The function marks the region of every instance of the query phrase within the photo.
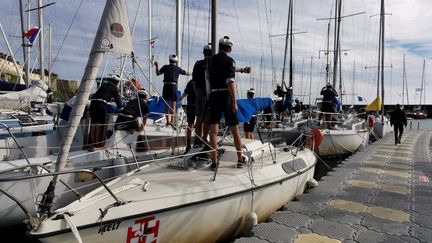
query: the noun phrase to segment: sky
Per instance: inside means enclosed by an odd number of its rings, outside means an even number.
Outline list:
[[[245,97],[247,89],[254,87],[260,97],[270,97],[277,84],[281,82],[285,45],[285,36],[268,37],[286,33],[288,6],[288,0],[218,0],[218,38],[228,35],[234,41],[232,56],[239,67],[252,66],[252,74],[236,74],[240,97]],[[421,92],[415,92],[421,87],[422,77],[425,83],[425,93],[432,89],[429,80],[432,76],[431,58],[432,54],[432,20],[428,12],[432,7],[432,1],[422,0],[385,0],[385,104],[402,103],[419,104]],[[356,99],[360,96],[371,103],[377,94],[378,39],[380,0],[351,0],[342,2],[342,16],[356,15],[342,19],[340,37],[342,53],[342,90],[344,103],[364,104]],[[81,80],[105,2],[104,0],[57,0],[54,4],[44,9],[44,26],[53,25],[52,41],[53,71],[65,79]],[[294,94],[305,103],[313,102],[326,82],[325,76],[327,32],[328,20],[320,20],[334,15],[334,0],[294,0],[294,32],[305,32],[294,35],[293,50],[294,75],[293,82]],[[209,0],[183,0],[182,50],[181,67],[191,72],[195,61],[202,59],[202,47],[209,42]],[[148,5],[146,0],[126,0],[130,26],[136,21],[133,37],[134,50],[143,73],[138,68],[132,69],[129,60],[125,71],[130,75],[135,75],[144,87],[148,87],[149,66],[148,45]],[[169,54],[175,53],[175,0],[152,0],[152,36],[157,38],[153,49],[155,60],[162,64],[167,64]],[[0,0],[3,4],[0,9],[1,23],[11,44],[15,57],[19,62],[23,61],[20,39],[16,37],[20,33],[18,0]],[[102,64],[99,75],[114,73],[119,70],[120,60],[118,55],[108,53]],[[408,88],[402,97],[403,63],[404,55]],[[156,77],[153,69],[151,73],[154,86],[160,91],[162,86],[162,76]],[[36,45],[32,50],[31,64],[38,68],[36,60],[38,49]],[[188,77],[181,77],[178,89],[184,89]],[[7,48],[3,39],[0,39],[0,52],[7,53]],[[37,25],[36,12],[32,12],[30,19],[31,25]],[[330,50],[333,45],[333,20],[330,29]],[[432,104],[432,96],[426,95],[426,104]],[[34,8],[37,1],[31,0],[30,3]],[[46,41],[45,54],[48,55],[48,45]],[[425,59],[425,72],[422,72]],[[44,0],[44,4],[52,2]],[[330,53],[330,63],[333,57]]]

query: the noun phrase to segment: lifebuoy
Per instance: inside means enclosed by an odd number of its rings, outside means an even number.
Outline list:
[[[313,128],[311,131],[311,136],[308,137],[306,141],[306,146],[313,150],[313,151],[317,151],[319,146],[320,145],[322,141],[324,136],[321,130],[317,128]]]

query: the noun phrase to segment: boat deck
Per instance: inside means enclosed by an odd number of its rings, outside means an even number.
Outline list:
[[[401,145],[395,145],[392,133],[348,158],[321,180],[318,186],[309,190],[296,201],[286,204],[281,211],[274,213],[266,223],[262,223],[254,227],[249,237],[237,238],[235,243],[274,242],[288,242],[303,243],[310,242],[331,243],[342,242],[346,243],[365,242],[432,242],[432,183],[430,179],[432,175],[431,156],[430,152],[432,132],[407,130],[404,134]]]

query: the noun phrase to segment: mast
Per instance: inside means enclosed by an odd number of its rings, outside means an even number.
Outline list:
[[[329,60],[329,56],[330,48],[329,50],[330,42],[330,22],[329,20],[327,31],[327,42],[326,59],[326,84],[330,83],[329,77],[330,79],[329,71],[330,67]]]
[[[38,13],[39,31],[39,53],[40,73],[40,77],[43,82],[45,82],[45,77],[44,58],[44,46],[43,48],[44,42],[44,29],[43,24],[44,26],[43,19],[43,6],[42,1],[44,0],[38,0]]]
[[[24,69],[27,70],[28,62],[27,52],[29,47],[24,36],[26,31],[25,30],[24,20],[23,5],[22,0],[20,0],[19,3],[20,18],[21,30],[21,38],[23,50]],[[26,70],[25,74],[25,81],[26,87],[28,87],[29,81],[29,74]]]
[[[218,9],[217,0],[211,0],[211,44],[213,56],[215,54],[217,54],[217,47],[218,49],[217,40],[217,13]]]
[[[178,66],[181,66],[181,28],[182,24],[181,7],[182,0],[176,0],[176,54],[178,58]]]
[[[18,65],[15,59],[14,54],[10,45],[8,41],[2,25],[1,26],[1,22],[0,25],[0,32],[1,32],[7,47],[9,53],[12,58],[12,60],[14,64],[15,69],[18,76],[18,81],[19,83],[23,82],[22,74],[21,73],[18,67]]]
[[[153,62],[152,45],[153,47],[152,40],[152,0],[148,0],[148,37],[149,43],[148,47],[149,59],[149,89],[148,87],[149,94],[151,94],[152,76],[153,72],[152,67],[153,69]]]
[[[293,62],[292,53],[293,31],[293,0],[290,0],[288,8],[287,27],[285,42],[283,67],[282,70],[282,75],[281,86],[286,88],[291,87],[292,87],[293,83]],[[287,87],[286,83],[285,82],[285,72],[287,60],[288,50],[289,52],[289,86]]]
[[[341,14],[341,10],[342,0],[336,0],[336,7],[335,15],[336,13],[335,22],[335,34],[334,49],[333,76],[333,87],[336,87],[336,82],[337,70],[339,53],[340,45],[340,41],[339,43],[340,37],[340,32]]]
[[[404,72],[406,72],[405,65],[405,53],[403,56],[403,75],[402,79],[403,77],[402,90],[402,106],[404,106],[405,96],[405,92],[404,94],[405,88],[406,73]]]
[[[424,91],[425,84],[424,80],[425,76],[425,58],[423,61],[422,76],[422,78],[420,94],[420,99],[419,101],[420,109],[423,110],[421,107],[422,103],[422,98],[426,99],[425,98]],[[423,104],[425,105],[425,99]]]
[[[31,80],[30,75],[30,64],[31,56],[30,47],[29,45],[26,49],[27,56],[26,65],[25,64],[26,70],[25,69],[26,75],[27,78],[28,76],[28,81],[27,85],[29,85]],[[30,11],[28,11],[27,16],[27,29],[31,28],[30,27]],[[30,9],[31,9],[31,0],[28,0],[27,3],[27,8]]]
[[[384,107],[384,48],[384,37],[385,31],[384,33],[385,23],[384,0],[381,0],[380,26],[380,32],[381,40],[380,44],[381,54],[381,94],[382,98],[381,109],[381,114],[382,122],[384,122],[384,114],[385,116]]]
[[[49,59],[48,64],[48,86],[51,87],[52,85],[52,23],[49,24],[48,35],[48,43],[49,47],[48,50],[49,54],[48,55]]]

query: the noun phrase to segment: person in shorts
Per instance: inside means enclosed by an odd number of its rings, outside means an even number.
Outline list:
[[[238,110],[237,103],[235,77],[236,67],[234,59],[233,59],[227,55],[231,53],[233,44],[229,37],[226,36],[219,40],[219,50],[218,54],[212,56],[209,67],[210,94],[209,98],[210,120],[210,144],[212,151],[212,163],[210,168],[215,171],[218,165],[217,154],[217,135],[219,131],[219,125],[223,112],[225,119],[226,125],[230,127],[236,148],[238,161],[237,166],[238,168],[242,168],[246,163],[242,153],[242,146],[238,124],[237,111]],[[250,72],[250,68],[240,68],[240,72]]]
[[[194,84],[192,80],[190,80],[187,84],[185,89],[180,99],[181,100],[185,97],[187,96],[187,102],[186,111],[188,127],[186,131],[186,146],[185,153],[187,153],[191,148],[191,143],[192,131],[195,121],[195,110],[196,112],[195,102],[196,96],[195,91]]]
[[[118,87],[117,87],[121,79],[115,75],[105,79],[104,83],[99,87],[95,94],[91,97],[90,110],[91,125],[90,132],[91,141],[94,146],[89,146],[89,150],[94,150],[94,147],[103,147],[104,145],[105,132],[107,120],[106,113],[107,115],[107,103],[114,99],[118,109],[122,108],[121,98]]]
[[[250,139],[254,139],[253,132],[256,125],[257,118],[255,113],[249,122],[245,122],[243,126],[244,126],[245,138]],[[255,94],[255,91],[252,87],[251,89],[247,91],[247,98],[249,99],[253,99]]]
[[[164,99],[165,103],[166,124],[175,127],[175,114],[176,110],[177,94],[176,96],[179,75],[191,76],[191,73],[187,72],[179,67],[177,66],[178,62],[178,58],[175,54],[169,55],[169,65],[164,65],[160,70],[158,62],[154,62],[156,69],[156,73],[158,76],[164,73],[162,98]]]

